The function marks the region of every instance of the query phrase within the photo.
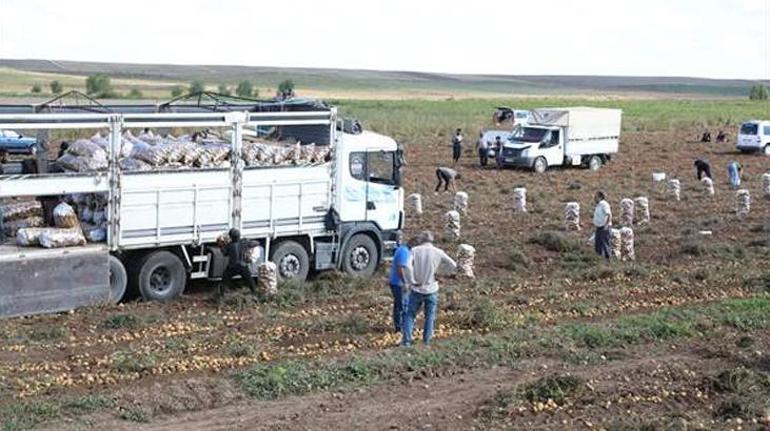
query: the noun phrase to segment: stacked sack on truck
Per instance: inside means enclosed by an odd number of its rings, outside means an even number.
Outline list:
[[[24,228],[31,228],[44,226],[43,214],[42,207],[39,201],[33,200],[23,200],[19,201],[8,201],[0,204],[0,217],[2,217],[2,225],[5,237],[15,237],[19,229]]]
[[[85,245],[86,240],[81,229],[79,220],[77,214],[73,208],[65,202],[62,202],[54,208],[53,213],[55,228],[46,227],[42,228],[23,228],[18,230],[16,234],[17,244],[21,246],[30,246],[39,245],[45,248],[56,248]]]
[[[107,234],[107,194],[75,194],[65,197],[66,202],[74,208],[77,214],[83,234],[89,242],[105,242]]]
[[[123,171],[144,171],[162,168],[178,169],[185,168],[225,168],[230,166],[231,144],[221,137],[210,132],[176,137],[172,135],[160,136],[149,131],[136,136],[129,131],[122,134],[119,163]],[[331,155],[329,146],[303,145],[297,141],[290,144],[274,142],[245,140],[243,144],[243,158],[248,166],[312,166],[329,162]],[[97,134],[89,139],[80,139],[71,144],[64,155],[57,161],[65,171],[76,172],[92,172],[105,171],[108,165],[109,141]]]

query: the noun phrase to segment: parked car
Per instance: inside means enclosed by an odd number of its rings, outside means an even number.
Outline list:
[[[737,149],[742,152],[753,152],[760,151],[766,155],[770,155],[770,121],[755,121],[746,121],[741,125],[736,142]]]
[[[0,149],[4,149],[9,154],[34,154],[36,147],[36,138],[27,137],[13,130],[0,130]]]

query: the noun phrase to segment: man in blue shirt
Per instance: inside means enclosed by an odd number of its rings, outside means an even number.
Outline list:
[[[394,332],[400,332],[402,326],[406,296],[404,291],[411,284],[407,281],[411,279],[410,267],[411,263],[411,253],[410,249],[414,244],[414,240],[409,240],[407,244],[401,243],[395,251],[389,275],[389,283],[394,302],[393,305],[393,316]]]

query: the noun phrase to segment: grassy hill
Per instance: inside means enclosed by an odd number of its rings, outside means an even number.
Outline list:
[[[51,79],[59,79],[69,88],[83,88],[85,76],[100,72],[111,76],[117,90],[126,92],[132,88],[140,89],[146,97],[165,98],[173,85],[185,85],[193,80],[202,80],[212,91],[221,83],[233,87],[240,81],[249,80],[266,95],[272,94],[278,83],[287,78],[294,80],[302,94],[323,97],[380,98],[504,97],[519,96],[598,96],[643,97],[746,97],[753,82],[748,80],[725,80],[679,77],[562,76],[457,75],[453,74],[391,71],[260,67],[216,65],[176,65],[108,63],[43,60],[22,60],[0,59],[0,95],[25,95],[34,83],[41,84],[45,92]]]

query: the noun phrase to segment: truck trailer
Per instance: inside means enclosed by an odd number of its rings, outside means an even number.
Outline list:
[[[516,128],[508,141],[504,144],[502,162],[504,166],[523,167],[541,173],[553,166],[583,166],[596,171],[614,155],[618,152],[622,110],[584,107],[570,108],[550,108],[531,110],[531,120],[527,126]]]
[[[258,242],[257,255],[276,264],[279,279],[304,280],[310,272],[338,269],[352,276],[368,277],[394,248],[404,222],[399,146],[392,138],[367,131],[344,132],[334,107],[316,103],[306,110],[296,106],[289,112],[261,112],[229,110],[225,112],[136,112],[134,107],[126,113],[45,113],[0,114],[0,128],[15,130],[67,130],[79,133],[106,131],[109,145],[107,170],[98,172],[0,176],[0,198],[106,194],[106,241],[78,247],[46,249],[16,246],[11,239],[0,246],[0,317],[61,311],[95,303],[120,301],[131,286],[146,300],[169,301],[181,295],[191,279],[220,280],[227,263],[216,239],[231,228],[240,228],[243,237]],[[230,166],[219,168],[171,169],[129,172],[120,168],[121,136],[125,131],[190,129],[198,128],[223,130],[230,139]],[[331,145],[330,161],[316,166],[245,167],[242,156],[244,130],[280,132],[282,137],[302,141],[310,135],[316,145]]]

